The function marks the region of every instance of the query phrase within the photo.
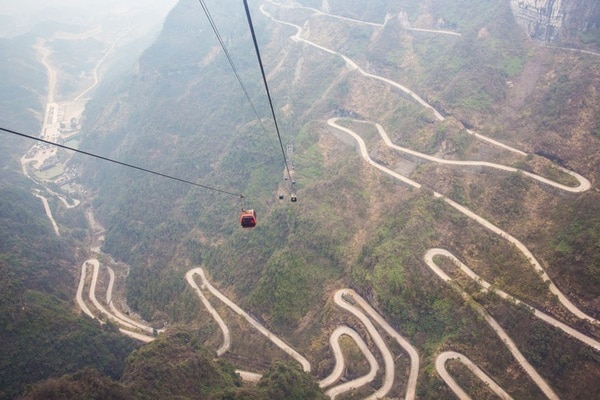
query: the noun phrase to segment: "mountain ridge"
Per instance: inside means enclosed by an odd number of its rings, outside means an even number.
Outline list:
[[[259,225],[251,231],[238,228],[239,199],[74,157],[72,161],[83,169],[82,182],[92,189],[94,211],[107,229],[103,251],[129,264],[127,303],[149,321],[167,320],[173,330],[129,358],[161,365],[169,339],[190,328],[195,332],[185,355],[221,347],[218,329],[183,276],[200,265],[221,291],[311,361],[313,378],[325,378],[335,365],[328,341],[335,328],[344,323],[371,340],[369,327],[342,310],[332,297],[340,288],[352,288],[417,349],[419,356],[417,396],[427,399],[453,396],[434,371],[433,362],[441,350],[459,351],[484,368],[514,397],[537,398],[543,394],[481,316],[482,309],[497,319],[531,363],[562,397],[576,398],[599,381],[595,352],[543,323],[532,323],[528,310],[481,291],[444,258],[435,260],[456,282],[447,285],[423,261],[428,248],[445,248],[496,286],[593,336],[598,328],[574,316],[547,290],[548,284],[513,243],[523,241],[563,292],[588,314],[598,317],[594,238],[600,225],[594,216],[599,155],[593,115],[597,109],[598,69],[594,55],[541,47],[529,41],[515,23],[509,4],[489,1],[469,10],[463,1],[379,3],[361,11],[359,1],[326,1],[332,16],[315,12],[324,2],[306,2],[304,7],[266,2],[262,13],[255,2],[253,9],[277,110],[287,143],[293,143],[297,204],[289,203],[278,144],[267,117],[262,118],[266,133],[252,115],[195,2],[184,0],[173,10],[157,43],[145,52],[136,69],[119,82],[107,83],[85,109],[83,148],[175,175],[246,194],[244,205],[259,210]],[[229,311],[219,308],[232,332],[233,347],[223,358],[239,367],[263,373],[286,356]],[[248,35],[243,33],[243,13],[226,13],[225,3],[209,3],[262,115],[268,115]],[[496,169],[445,165],[389,147],[379,136],[376,123],[386,130],[393,144],[448,161],[483,160],[516,168],[508,172]],[[573,169],[592,180],[592,189],[575,195],[533,180],[523,172],[538,174],[569,186],[576,185],[559,166]],[[368,365],[349,338],[343,350],[353,355],[348,379],[366,372]],[[378,390],[389,372],[379,372],[375,381],[352,394],[364,397]],[[409,375],[397,373],[390,394],[406,393]],[[393,344],[398,369],[409,371],[408,357]],[[484,390],[460,374],[462,385],[479,394]],[[486,219],[495,229],[471,217],[453,202]],[[404,9],[404,18],[385,17]],[[361,139],[367,151],[356,154]],[[327,123],[334,118],[345,131]],[[382,366],[386,355],[375,355]],[[171,57],[159,56],[166,48]]]

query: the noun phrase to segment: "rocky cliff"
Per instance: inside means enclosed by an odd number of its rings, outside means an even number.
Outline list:
[[[596,0],[511,0],[511,7],[517,21],[533,39],[547,41],[573,41],[584,32],[600,28],[600,3]]]

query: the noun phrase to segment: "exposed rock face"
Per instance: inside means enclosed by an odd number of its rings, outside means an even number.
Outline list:
[[[533,39],[547,41],[567,41],[575,39],[580,34],[588,30],[600,27],[600,2],[596,0],[511,0],[511,7],[517,21]]]

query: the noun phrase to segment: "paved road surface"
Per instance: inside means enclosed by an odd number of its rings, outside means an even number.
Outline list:
[[[461,400],[471,400],[471,398],[456,382],[449,374],[445,367],[446,362],[450,360],[458,360],[468,368],[499,397],[504,400],[512,400],[512,397],[505,392],[496,382],[469,359],[465,356],[459,353],[451,351],[447,351],[440,354],[436,359],[435,367],[440,376],[457,396]]]
[[[290,346],[267,329],[252,317],[214,287],[210,283],[206,278],[202,268],[196,268],[186,272],[186,278],[192,287],[197,288],[193,279],[194,274],[200,276],[202,283],[196,292],[201,292],[200,288],[206,288],[215,296],[229,307],[236,313],[245,319],[257,330],[266,337],[273,343],[301,364],[305,372],[310,372],[311,368],[309,361]]]
[[[394,381],[395,371],[395,367],[392,354],[380,335],[371,322],[371,318],[384,329],[388,335],[395,339],[398,343],[409,355],[411,364],[407,386],[405,399],[414,399],[416,395],[416,390],[419,367],[419,357],[416,349],[405,340],[396,330],[392,328],[382,316],[378,313],[359,295],[351,289],[340,289],[335,293],[334,298],[336,305],[352,313],[364,324],[376,345],[379,349],[384,360],[385,372],[384,381],[382,387],[374,394],[367,398],[372,399],[381,398],[388,395]],[[359,308],[345,300],[344,297],[351,299],[355,303],[361,307]]]
[[[330,345],[333,351],[335,360],[335,366],[331,374],[319,382],[320,388],[325,388],[336,382],[342,377],[345,370],[345,362],[342,350],[339,342],[341,337],[345,335],[352,338],[369,363],[369,370],[367,374],[339,385],[327,390],[325,394],[333,400],[339,395],[361,387],[373,381],[379,369],[379,364],[367,345],[357,332],[347,326],[343,325],[335,329],[330,338]]]
[[[199,273],[195,270],[191,270],[186,273],[186,279],[189,285],[193,288],[207,310],[215,320],[220,328],[223,335],[223,343],[221,347],[217,351],[217,355],[220,356],[229,350],[231,345],[231,337],[229,329],[221,317],[216,310],[211,304],[196,283],[194,279],[194,275]]]
[[[554,400],[558,400],[558,396],[543,378],[527,360],[510,337],[498,323],[495,319],[491,317],[484,307],[475,302],[470,295],[463,291],[460,291],[463,297],[484,319],[490,326],[506,346],[516,360],[548,398]],[[429,266],[436,275],[446,282],[450,282],[453,280],[435,264],[432,258],[435,253],[434,251],[428,251],[424,258],[425,263]]]
[[[153,329],[147,325],[141,324],[126,317],[121,314],[117,315],[110,312],[98,301],[95,295],[99,272],[99,261],[95,259],[88,259],[82,265],[80,279],[76,296],[76,301],[83,312],[91,318],[98,320],[101,325],[105,323],[95,316],[83,300],[83,292],[86,280],[87,268],[89,266],[93,268],[92,278],[89,291],[88,297],[97,310],[112,322],[119,326],[120,332],[136,339],[147,343],[153,341],[155,338],[136,331],[141,330],[152,333]],[[112,284],[109,284],[110,293],[107,293],[107,298],[112,298]]]
[[[34,193],[34,196],[38,197],[42,202],[45,212],[50,221],[57,236],[60,236],[60,234],[58,226],[54,218],[48,203],[48,201],[46,197],[39,195]]]
[[[549,289],[569,311],[581,319],[587,320],[598,325],[599,321],[582,311],[569,300],[554,284],[541,265],[525,245],[515,238],[465,207],[447,198],[439,193],[434,192],[435,198],[442,198],[446,203],[483,226],[507,240],[517,247],[531,263],[533,267],[545,281],[549,281]],[[328,53],[342,57],[350,68],[357,70],[364,75],[384,82],[399,89],[410,96],[424,107],[432,111],[438,120],[443,121],[445,118],[432,106],[411,90],[399,83],[383,77],[369,73],[360,68],[356,63],[346,56],[335,51],[310,41],[302,37],[303,27],[284,21],[276,19],[262,7],[260,9],[263,14],[275,22],[284,24],[295,28],[297,32],[292,38],[296,43],[301,41]],[[357,141],[362,156],[369,164],[377,168],[410,186],[420,189],[420,184],[376,163],[370,158],[364,142],[360,136],[348,129],[336,124],[337,119],[333,118],[328,121],[329,125],[350,135]],[[575,189],[551,181],[541,177],[545,183],[552,184],[556,187],[571,191],[583,191],[589,189],[589,181],[576,173],[564,170],[574,176],[580,181],[580,185]],[[468,129],[469,133],[496,146],[521,155],[526,155],[526,153]]]
[[[517,305],[524,305],[533,312],[533,315],[552,326],[559,328],[568,335],[580,341],[586,345],[591,347],[596,350],[600,351],[600,341],[594,339],[574,329],[551,316],[514,297],[499,289],[495,288],[473,271],[450,252],[443,249],[434,248],[427,251],[424,259],[429,263],[434,263],[433,258],[437,256],[447,257],[463,272],[486,291],[491,290],[500,297],[508,301]]]
[[[556,295],[559,301],[563,306],[580,319],[588,320],[596,325],[600,322],[583,312],[568,299],[556,286],[552,281],[546,272],[528,248],[519,240],[473,212],[467,208],[444,196],[434,191],[434,197],[440,198],[446,203],[489,230],[495,233],[511,243],[530,261],[531,265],[540,275],[543,280],[548,282],[549,289],[552,294]],[[396,172],[373,161],[370,157],[363,139],[353,131],[337,124],[338,118],[331,118],[326,122],[331,126],[349,135],[358,143],[361,156],[371,165],[414,188],[420,189],[422,185]]]

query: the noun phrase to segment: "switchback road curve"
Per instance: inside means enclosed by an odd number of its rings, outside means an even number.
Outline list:
[[[548,398],[552,400],[558,400],[558,397],[554,391],[529,362],[520,351],[514,342],[510,337],[491,315],[487,312],[483,306],[473,300],[472,297],[462,290],[461,295],[465,300],[470,302],[471,305],[488,324],[506,346],[516,360]],[[446,282],[450,282],[453,280],[435,264],[432,259],[433,255],[438,253],[434,251],[429,251],[425,256],[425,262],[433,271],[436,275]]]
[[[333,400],[339,395],[361,387],[373,381],[379,369],[379,365],[375,357],[359,334],[355,330],[344,325],[335,329],[330,338],[330,345],[334,354],[335,362],[335,366],[330,375],[319,382],[320,388],[325,388],[337,382],[343,375],[345,368],[345,362],[341,347],[339,342],[342,336],[346,335],[351,338],[356,344],[369,363],[369,372],[363,376],[349,381],[328,390],[325,394]]]
[[[216,297],[230,308],[237,314],[243,317],[252,326],[277,346],[301,364],[305,372],[310,372],[311,366],[308,360],[301,355],[290,346],[266,328],[219,291],[206,279],[204,272],[202,268],[196,268],[186,272],[186,278],[189,284],[195,289],[197,294],[202,289],[206,288]],[[202,283],[199,288],[195,283],[193,275],[198,275],[201,279]],[[223,330],[223,326],[219,324],[225,337],[225,333],[229,329]],[[226,340],[229,340],[229,333]]]
[[[383,381],[380,388],[367,398],[372,399],[382,398],[388,395],[394,383],[395,371],[394,357],[373,322],[377,324],[406,351],[410,358],[410,369],[405,398],[411,400],[415,398],[419,366],[419,357],[417,351],[394,329],[360,296],[350,289],[339,289],[334,295],[334,301],[337,306],[351,313],[364,325],[383,358],[385,367]],[[202,290],[207,290],[218,299],[243,318],[258,331],[285,352],[301,364],[306,373],[311,371],[310,363],[295,350],[281,339],[271,332],[213,286],[206,277],[202,268],[195,268],[186,272],[186,280],[200,298],[203,304],[217,322],[223,334],[223,344],[217,352],[220,356],[230,349],[231,342],[230,331],[222,318],[210,303]],[[340,336],[347,335],[353,339],[369,363],[370,369],[366,375],[332,387],[325,393],[332,398],[357,388],[362,387],[373,381],[379,368],[377,361],[360,336],[352,329],[346,326],[340,326],[331,334],[330,343],[336,361],[334,369],[327,377],[320,381],[320,386],[326,388],[338,382],[341,378],[344,366],[343,357],[338,341]],[[259,379],[260,374],[243,371],[239,371],[240,376],[255,381]],[[199,276],[201,280],[200,286],[196,283],[195,276]]]
[[[552,294],[556,295],[562,305],[579,318],[598,325],[599,321],[582,311],[569,300],[556,286],[538,261],[527,247],[517,239],[471,211],[465,207],[434,191],[435,198],[442,198],[446,203],[491,231],[497,234],[517,247],[531,263],[533,267],[545,281],[549,282],[549,289]],[[397,82],[383,77],[366,72],[348,57],[333,50],[317,44],[302,37],[303,27],[284,21],[276,19],[261,6],[260,11],[268,18],[275,22],[287,25],[296,29],[297,33],[292,37],[292,41],[303,42],[328,53],[342,57],[350,68],[358,71],[365,76],[382,81],[406,93],[424,107],[432,111],[438,120],[442,121],[446,119],[432,106],[411,90]],[[329,125],[348,134],[358,142],[361,154],[368,163],[410,186],[420,189],[420,184],[393,171],[375,162],[370,158],[364,142],[361,137],[351,130],[336,124],[337,119],[333,118],[328,121]],[[578,179],[581,184],[576,188],[571,188],[541,177],[533,178],[561,189],[571,191],[584,191],[590,188],[589,180],[571,171],[566,171]],[[466,130],[472,135],[493,145],[511,152],[526,156],[526,153],[502,143],[477,133],[471,130]],[[281,5],[273,2],[272,4]]]
[[[517,239],[467,208],[461,205],[439,193],[434,191],[434,197],[440,198],[446,203],[489,230],[495,233],[511,243],[528,259],[533,267],[540,275],[543,280],[549,282],[549,289],[552,294],[556,295],[560,303],[573,314],[579,318],[598,324],[597,320],[583,312],[568,299],[556,286],[538,261],[527,247]],[[338,118],[331,118],[326,122],[332,127],[352,137],[358,144],[360,153],[367,163],[412,187],[417,189],[421,189],[422,185],[388,168],[377,163],[371,159],[364,141],[359,135],[350,129],[337,124]]]
[[[503,400],[512,400],[512,397],[505,392],[497,383],[475,364],[472,361],[462,354],[452,351],[447,351],[440,354],[436,359],[435,366],[438,373],[460,400],[471,400],[471,398],[456,382],[447,371],[445,365],[448,360],[457,360],[464,365],[491,390],[499,397]]]
[[[425,262],[434,272],[439,269],[434,260],[435,256],[445,257],[451,260],[455,266],[459,268],[462,272],[473,280],[477,284],[482,287],[483,292],[491,291],[501,298],[510,302],[516,305],[525,305],[527,309],[531,310],[534,316],[542,320],[548,324],[561,330],[568,335],[578,340],[584,344],[600,352],[600,341],[592,338],[574,329],[551,316],[520,300],[498,288],[494,288],[486,281],[473,271],[450,252],[444,249],[434,248],[428,250],[423,258]]]
[[[105,315],[107,319],[119,327],[119,331],[124,334],[136,339],[147,343],[153,341],[154,337],[138,332],[141,330],[149,333],[153,333],[153,328],[132,320],[121,313],[114,314],[108,311],[98,300],[96,296],[96,288],[100,265],[98,259],[90,259],[82,263],[80,280],[76,294],[76,301],[82,311],[92,319],[97,319],[101,325],[106,324],[92,312],[83,299],[83,293],[86,283],[87,267],[90,266],[93,270],[88,296],[91,302],[101,315]],[[110,293],[107,293],[107,299],[112,299],[112,289],[113,285],[111,282],[109,285]],[[108,302],[112,305],[112,300]]]

